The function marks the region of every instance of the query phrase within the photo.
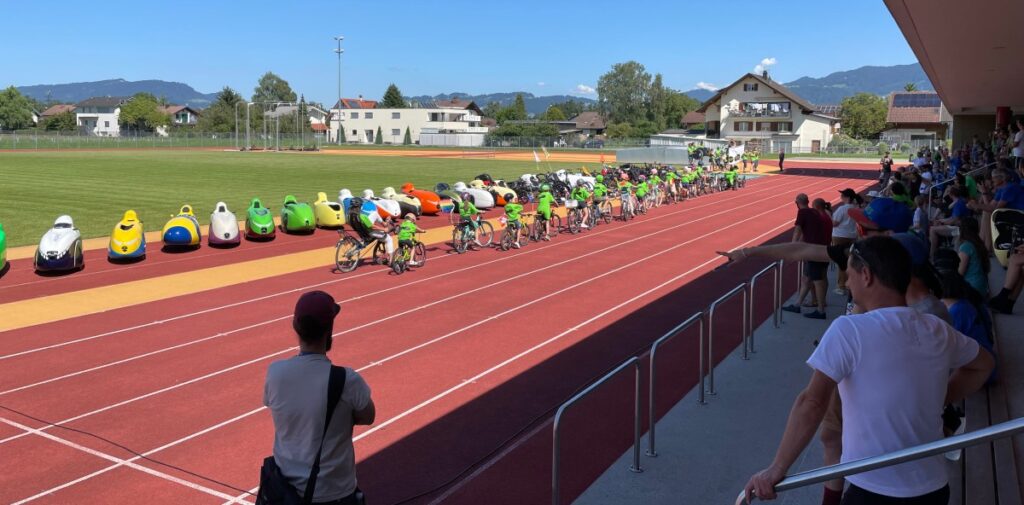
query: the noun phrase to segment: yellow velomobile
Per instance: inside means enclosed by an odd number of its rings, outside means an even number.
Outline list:
[[[114,260],[143,258],[146,253],[146,245],[143,224],[134,210],[127,210],[124,214],[121,221],[114,227],[110,237],[108,249],[108,258]]]
[[[316,226],[322,228],[339,228],[346,223],[345,214],[340,203],[336,202],[328,201],[325,192],[318,192],[316,201],[313,202]]]
[[[173,216],[165,225],[162,231],[163,244],[167,247],[198,247],[201,242],[201,236],[199,224],[194,214],[192,206],[187,204],[182,206],[178,214]]]

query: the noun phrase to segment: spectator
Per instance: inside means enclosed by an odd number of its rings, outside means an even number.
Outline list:
[[[785,150],[780,148],[779,155],[779,169],[780,173],[784,173],[784,168],[783,166],[785,158]]]
[[[957,249],[960,261],[959,262],[958,272],[971,287],[977,291],[980,297],[987,298],[989,293],[988,276],[990,269],[990,263],[986,254],[984,245],[980,236],[978,221],[972,217],[966,217],[961,220],[959,231],[959,242]]]
[[[927,198],[925,194],[920,194],[914,200],[915,206],[913,215],[912,228],[914,231],[923,237],[929,237],[929,218],[928,213]]]
[[[896,240],[874,236],[854,243],[847,262],[850,273],[848,285],[855,300],[865,313],[839,318],[831,324],[808,363],[815,372],[805,390],[797,397],[773,463],[750,479],[745,489],[749,500],[753,492],[763,499],[775,499],[774,485],[781,480],[817,430],[836,391],[842,400],[845,431],[842,442],[843,462],[876,456],[943,438],[943,422],[939,415],[944,405],[957,401],[981,387],[993,368],[993,358],[976,343],[937,318],[905,307],[911,259]],[[946,467],[941,457],[937,456],[849,476],[851,484],[841,502],[845,505],[888,503],[897,499],[907,505],[947,504],[949,491]],[[950,377],[949,369],[957,369]]]
[[[972,211],[967,207],[968,200],[963,196],[964,189],[957,186],[953,186],[948,189],[947,193],[953,200],[951,207],[951,213],[950,217],[937,219],[930,228],[929,236],[930,250],[930,257],[934,258],[942,237],[952,237],[959,232],[959,226],[962,219],[972,216]]]
[[[910,282],[906,290],[906,305],[923,313],[934,315],[952,325],[952,320],[945,305],[940,301],[941,291],[941,284],[936,271],[928,259],[928,248],[921,238],[911,233],[901,233],[891,235],[903,245],[905,250],[909,253],[912,261]]]
[[[890,152],[887,151],[880,160],[881,172],[880,170],[879,183],[882,189],[887,186],[892,174],[893,159]]]
[[[826,246],[830,244],[831,238],[831,218],[820,209],[810,208],[807,194],[800,193],[796,196],[795,201],[798,209],[792,241]],[[784,306],[783,310],[795,313],[801,313],[801,306],[808,293],[813,289],[812,301],[816,309],[804,316],[815,319],[826,319],[825,304],[827,288],[827,271],[828,263],[819,261],[806,261],[804,264],[803,281],[798,298],[795,304]]]
[[[327,355],[332,346],[333,322],[341,308],[328,293],[321,291],[303,293],[297,302],[292,323],[298,338],[300,354],[291,358],[274,362],[269,366],[265,382],[264,403],[271,411],[275,430],[273,457],[281,472],[298,492],[305,490],[320,444],[323,444],[320,468],[312,498],[315,504],[356,505],[360,494],[357,485],[352,438],[353,425],[371,425],[375,417],[375,408],[369,387],[358,373],[348,368],[334,367]],[[331,378],[339,375],[331,369],[344,372],[340,398],[325,431],[326,404]]]
[[[892,199],[905,205],[909,208],[913,208],[914,206],[913,200],[907,190],[905,185],[901,182],[895,182],[890,187],[892,196],[891,197]]]
[[[1016,128],[1016,132],[1013,137],[1012,146],[1012,155],[1014,159],[1014,168],[1019,171],[1024,170],[1024,119],[1018,117],[1015,123]]]
[[[848,247],[857,237],[857,233],[856,224],[848,214],[848,211],[853,208],[857,208],[858,194],[851,188],[846,188],[840,192],[841,201],[841,205],[835,209],[832,215],[832,222],[833,226],[832,235],[832,245]],[[837,284],[836,293],[844,296],[847,294],[846,285],[846,274],[845,270],[840,270],[837,276]]]
[[[1020,210],[1024,210],[1024,189],[1019,184],[1011,183],[1008,172],[1003,169],[997,169],[992,172],[991,179],[996,191],[991,201],[973,201],[968,204],[969,209],[982,212],[981,226],[983,242],[987,251],[991,252],[991,214],[994,210],[1005,208]]]
[[[1024,244],[1016,247],[1013,254],[1009,256],[1006,275],[1003,287],[998,294],[989,301],[989,305],[992,309],[1005,314],[1012,314],[1012,310],[1024,285]]]
[[[973,339],[983,348],[995,357],[993,342],[990,337],[992,330],[992,323],[984,305],[984,301],[956,271],[947,270],[941,273],[942,293],[942,301],[947,307],[952,319],[954,329]],[[989,382],[993,378],[995,371],[990,375]]]

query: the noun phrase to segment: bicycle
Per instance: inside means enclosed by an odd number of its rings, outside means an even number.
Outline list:
[[[619,216],[624,222],[635,217],[632,195],[627,192],[622,192],[620,196],[621,203],[620,208],[620,214]]]
[[[552,213],[550,222],[542,217],[539,213],[535,217],[530,233],[530,239],[536,242],[540,242],[546,238],[550,239],[551,237],[556,236],[561,232],[562,222],[560,215]],[[548,223],[549,230],[545,232],[545,223]]]
[[[426,252],[425,245],[418,240],[413,239],[414,245],[412,246],[400,244],[391,261],[391,267],[395,274],[401,274],[412,266],[421,267],[426,263]],[[418,234],[425,232],[416,232]]]
[[[517,244],[520,248],[529,243],[530,237],[530,229],[524,220],[532,214],[523,214],[520,218],[518,226],[506,225],[499,242],[499,246],[502,251],[507,251]]]
[[[494,234],[493,225],[489,222],[476,217],[476,227],[467,222],[458,224],[453,230],[452,241],[453,247],[456,252],[460,254],[464,253],[474,244],[479,248],[489,247],[493,240]]]
[[[577,200],[570,199],[565,202],[565,205],[568,210],[567,215],[567,229],[571,234],[575,234],[581,232],[583,221],[583,211],[579,206]]]
[[[610,224],[613,219],[613,207],[609,198],[605,197],[602,201],[592,203],[591,218],[592,225],[596,224],[601,220],[603,220],[605,224]]]
[[[364,251],[368,250],[370,245],[373,244],[371,257],[374,264],[382,265],[387,264],[390,258],[386,250],[386,246],[382,239],[387,239],[386,232],[380,232],[384,236],[375,236],[368,242],[364,243],[360,239],[349,234],[344,230],[340,230],[339,234],[341,237],[336,245],[335,264],[336,270],[346,273],[354,271],[359,265]]]

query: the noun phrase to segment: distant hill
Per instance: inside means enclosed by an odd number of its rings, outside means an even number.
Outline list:
[[[91,97],[106,96],[130,96],[140,92],[149,92],[159,98],[164,96],[170,103],[203,108],[209,106],[216,98],[216,93],[205,94],[197,91],[187,84],[157,80],[128,81],[123,79],[112,79],[99,81],[61,84],[46,84],[18,87],[20,92],[37,100],[43,101],[54,100],[64,103],[75,103]]]
[[[919,90],[930,90],[934,89],[920,65],[915,63],[906,65],[884,66],[865,66],[852,70],[836,72],[820,78],[802,77],[784,85],[809,102],[815,104],[839,104],[843,98],[862,92],[880,95],[886,95],[894,91],[902,90],[907,83],[914,83]],[[685,92],[690,96],[703,102],[709,99],[714,93],[701,89],[696,89]]]
[[[496,102],[503,106],[509,106],[513,104],[518,93],[523,95],[528,114],[543,114],[550,105],[572,100],[587,104],[595,104],[596,100],[576,96],[564,95],[537,96],[527,92],[518,92],[496,93],[477,95],[471,95],[464,93],[457,92],[448,94],[440,94],[432,96],[424,95],[405,98],[409,101],[426,106],[436,100],[449,100],[455,98],[474,101],[478,106],[482,108],[491,102]]]

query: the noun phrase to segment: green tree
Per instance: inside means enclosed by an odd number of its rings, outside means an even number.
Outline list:
[[[683,117],[688,113],[698,108],[702,104],[687,95],[674,90],[668,90],[665,96],[664,115],[665,120],[663,126],[666,128],[677,128],[681,126]]]
[[[68,132],[77,130],[77,119],[76,114],[72,111],[66,111],[46,119],[42,124],[42,128],[48,131],[57,131]]]
[[[32,104],[15,86],[10,86],[0,93],[0,129],[15,130],[26,128],[32,126]]]
[[[869,93],[860,93],[843,99],[840,106],[840,116],[843,132],[856,139],[876,138],[884,130],[886,125],[887,103],[886,99]]]
[[[618,123],[611,123],[606,126],[605,134],[610,138],[630,138],[634,136],[634,130],[631,124],[626,122],[622,122]]]
[[[393,82],[388,87],[380,104],[380,108],[388,109],[397,108],[407,108],[408,106],[399,89]]]
[[[291,88],[288,82],[279,76],[268,70],[259,80],[252,97],[252,102],[295,102],[297,99],[297,95]]]
[[[572,118],[587,110],[587,105],[581,102],[574,100],[568,100],[564,102],[552,104],[549,108],[556,108],[562,111],[566,118]]]
[[[346,133],[345,134],[344,124],[342,123],[339,127],[338,143],[343,143],[347,142]]]
[[[492,135],[499,137],[556,137],[558,134],[558,128],[548,123],[518,123],[503,125],[492,131]]]
[[[152,131],[156,128],[170,124],[170,116],[164,113],[158,109],[159,103],[156,97],[149,93],[141,92],[136,94],[126,103],[122,105],[118,119],[120,125],[130,130],[145,131]]]
[[[382,129],[379,125],[375,136],[374,143],[378,145],[383,144],[383,138]]]
[[[905,84],[903,89],[908,92],[912,92],[917,90],[917,87],[915,83],[911,82]]]
[[[663,79],[661,73],[655,75],[649,89],[648,96],[649,101],[647,113],[647,120],[652,122],[659,126],[659,131],[664,128],[668,121],[666,116],[667,102],[667,97],[672,91],[666,88],[663,84]]]
[[[541,118],[542,119],[548,121],[563,121],[567,119],[566,115],[561,109],[554,105],[550,105]]]
[[[196,126],[197,130],[204,132],[214,132],[221,133],[234,132],[236,125],[236,104],[242,104],[237,106],[239,131],[244,133],[245,105],[243,97],[226,85],[218,94],[213,103],[203,111],[198,120]]]
[[[642,120],[647,119],[647,111],[650,105],[651,76],[642,64],[635,61],[614,64],[611,70],[599,78],[597,89],[598,95],[598,109],[607,120],[614,123],[631,123]]]
[[[403,141],[403,145],[410,145],[412,144],[411,133],[410,129],[407,125],[405,132]]]
[[[519,120],[524,120],[528,118],[528,115],[526,110],[525,101],[522,94],[517,94],[515,100],[513,107],[514,111],[514,119]]]
[[[487,118],[497,119],[498,115],[502,111],[502,106],[497,102],[493,101],[486,104],[482,109],[482,113],[483,117],[489,117]]]

